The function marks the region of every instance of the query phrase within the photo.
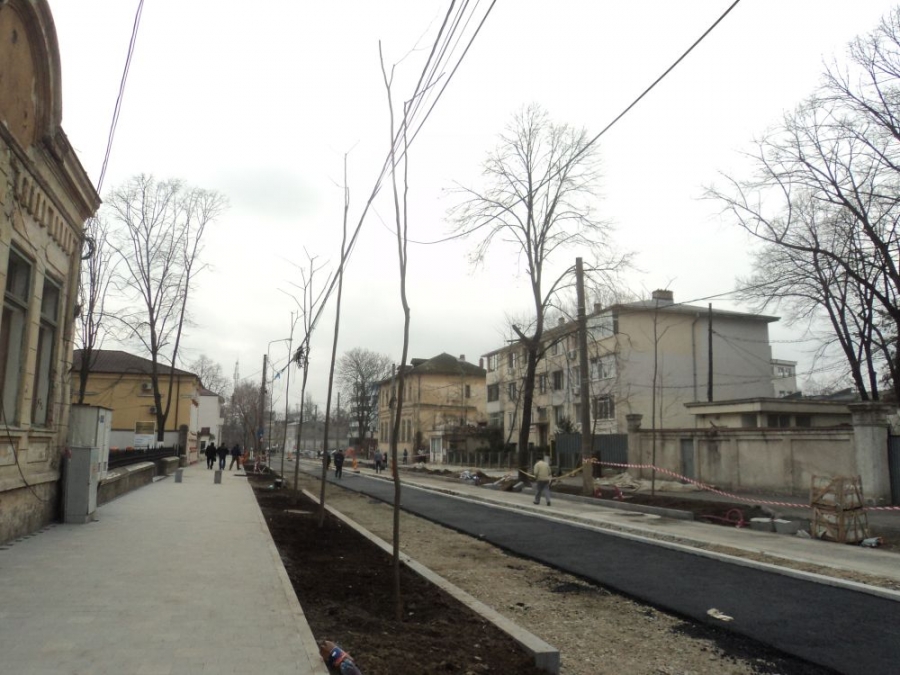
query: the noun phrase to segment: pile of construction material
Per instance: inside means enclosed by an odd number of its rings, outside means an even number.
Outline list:
[[[614,487],[624,492],[649,492],[654,489],[653,480],[637,478],[626,472],[618,474],[594,478],[594,488]],[[661,492],[691,492],[700,490],[696,485],[689,483],[683,483],[679,481],[656,479],[655,484],[655,490]]]
[[[811,480],[810,505],[812,509],[811,534],[814,538],[824,539],[844,543],[859,543],[868,538],[868,526],[861,480],[860,476],[849,477],[845,476],[832,477],[822,476],[813,476]]]

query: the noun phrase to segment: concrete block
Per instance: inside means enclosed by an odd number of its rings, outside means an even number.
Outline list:
[[[182,468],[178,468],[175,472],[175,483],[182,483],[183,481],[183,470]]]
[[[221,484],[222,480],[222,471],[217,469],[214,473],[214,484]]]

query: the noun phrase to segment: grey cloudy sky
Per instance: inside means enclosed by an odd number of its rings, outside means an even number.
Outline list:
[[[145,5],[104,189],[142,172],[218,190],[228,197],[232,208],[207,235],[206,258],[213,266],[198,283],[185,360],[207,353],[230,375],[237,360],[243,377],[257,377],[269,342],[286,337],[305,249],[333,270],[340,253],[342,156],[350,149],[351,220],[355,222],[388,150],[387,112],[378,61],[379,39],[389,62],[398,62],[398,91],[409,92],[448,4],[434,0],[255,0],[149,0]],[[718,214],[718,205],[698,198],[720,171],[741,171],[740,151],[815,87],[825,59],[842,56],[847,41],[872,29],[891,4],[882,0],[744,0],[692,54],[599,142],[603,174],[597,212],[615,225],[618,249],[636,252],[636,270],[627,276],[628,288],[643,295],[657,287],[671,287],[678,302],[730,292],[737,276],[749,272],[748,240]],[[598,132],[663,71],[728,7],[732,0],[601,0],[500,0],[411,152],[410,238],[427,242],[446,237],[454,183],[478,187],[481,163],[515,109],[536,101],[556,120]],[[513,250],[495,250],[484,268],[473,269],[466,259],[474,244],[461,241],[410,247],[411,356],[464,355],[471,361],[502,344],[506,316],[526,310],[529,298]],[[63,126],[92,180],[98,178],[138,0],[50,0],[60,44],[63,82]],[[402,334],[395,241],[389,227],[391,207],[384,193],[366,222],[346,277],[339,352],[359,345],[399,358]],[[309,389],[323,402],[334,314],[326,312],[314,340]],[[811,363],[794,331],[774,326],[774,357],[799,359],[802,371]],[[270,352],[277,365],[285,364],[287,347],[274,343]],[[713,306],[742,310],[725,297]],[[569,266],[578,253],[573,251],[558,265]]]

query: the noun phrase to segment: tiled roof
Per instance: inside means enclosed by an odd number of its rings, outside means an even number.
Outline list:
[[[404,371],[407,376],[415,374],[428,374],[485,377],[487,371],[483,368],[455,357],[447,353],[443,353],[429,359],[412,358]],[[392,378],[387,376],[381,383],[389,382]]]
[[[93,362],[90,369],[91,373],[108,373],[149,375],[152,370],[152,361],[120,350],[94,350],[92,357]],[[192,373],[177,368],[173,369],[166,365],[161,363],[157,365],[158,374],[167,375],[172,371],[177,375],[197,376]],[[82,355],[82,350],[74,350],[73,371],[79,371]]]

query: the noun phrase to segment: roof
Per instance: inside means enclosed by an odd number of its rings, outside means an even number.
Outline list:
[[[90,368],[91,373],[104,373],[150,375],[152,371],[152,361],[120,350],[94,350],[92,354],[93,363]],[[194,373],[175,368],[174,369],[160,362],[157,366],[158,374],[167,375],[174,371],[175,375],[183,375],[197,377]],[[83,350],[74,350],[72,371],[76,371],[80,369]]]
[[[447,353],[442,353],[429,359],[413,358],[404,371],[405,376],[429,374],[438,375],[485,377],[487,371],[483,368],[455,357]],[[389,377],[381,381],[383,383],[389,381],[393,378]]]

